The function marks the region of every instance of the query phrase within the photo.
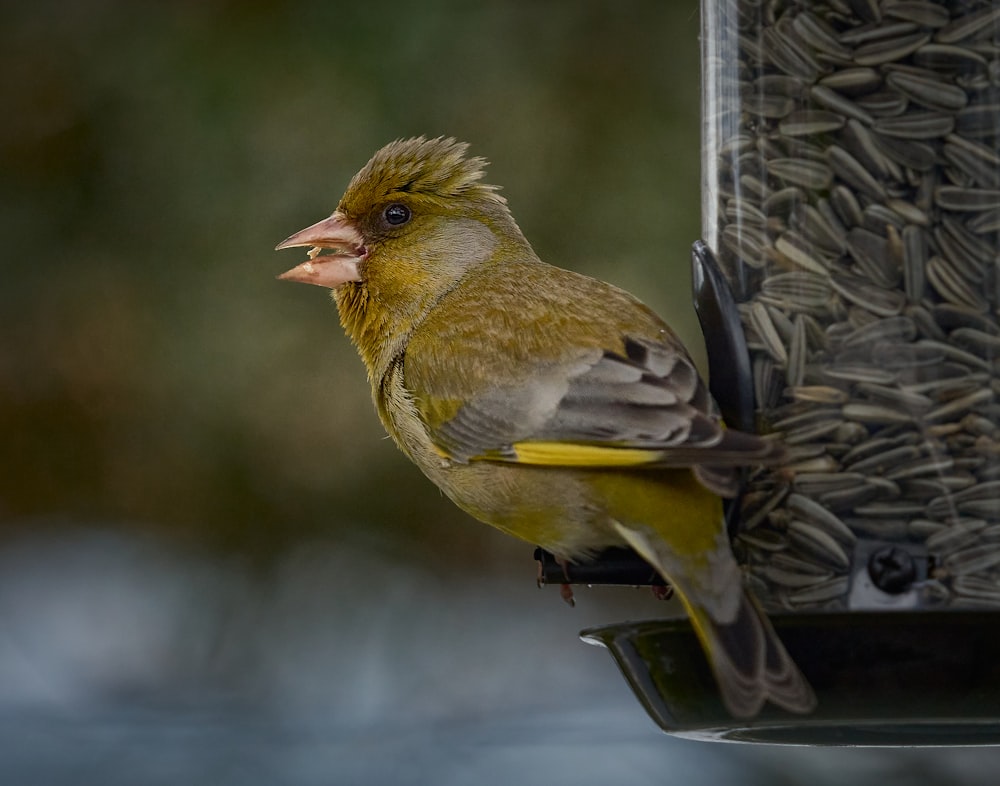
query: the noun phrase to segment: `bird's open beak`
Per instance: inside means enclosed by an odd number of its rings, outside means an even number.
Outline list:
[[[294,247],[312,246],[308,260],[278,276],[279,279],[312,284],[333,289],[349,281],[361,281],[357,265],[368,255],[362,236],[351,222],[339,211],[335,211],[332,215],[292,235],[277,245],[276,250]],[[317,257],[321,249],[332,249],[334,253]]]

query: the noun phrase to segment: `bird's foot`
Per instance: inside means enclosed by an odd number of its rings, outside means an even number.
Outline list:
[[[562,599],[571,607],[575,607],[575,601],[574,592],[571,585],[567,583],[563,583],[560,587],[560,594]]]
[[[651,591],[655,599],[663,601],[668,600],[674,596],[674,588],[670,585],[651,585]]]
[[[574,592],[570,583],[569,568],[570,560],[556,556],[556,562],[562,569],[564,577],[567,580],[561,584],[560,591],[561,598],[571,607],[575,607],[575,599]]]

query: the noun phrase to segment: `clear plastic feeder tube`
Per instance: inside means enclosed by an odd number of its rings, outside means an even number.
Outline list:
[[[789,448],[785,466],[756,471],[750,478],[733,543],[757,593],[771,611],[1000,607],[1000,59],[1000,2],[901,0],[704,0],[703,235],[729,281],[749,347],[758,430],[779,436]]]

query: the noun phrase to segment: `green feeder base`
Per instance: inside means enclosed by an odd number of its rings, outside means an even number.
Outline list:
[[[755,719],[734,719],[726,712],[701,649],[688,620],[663,620],[616,624],[582,631],[583,640],[607,647],[647,712],[663,730],[673,735],[704,740],[803,745],[860,746],[963,746],[1000,744],[1000,616],[992,612],[940,611],[932,612],[866,612],[773,616],[772,620],[787,649],[815,690],[819,705],[811,715],[799,716],[768,704]]]

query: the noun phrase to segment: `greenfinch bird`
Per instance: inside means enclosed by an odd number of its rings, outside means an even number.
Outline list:
[[[364,361],[378,417],[399,448],[457,505],[476,518],[567,560],[583,560],[611,546],[631,545],[678,593],[708,658],[727,708],[734,717],[752,717],[767,700],[792,712],[808,712],[815,704],[814,693],[783,647],[767,617],[745,589],[725,531],[721,497],[737,493],[740,467],[774,460],[781,448],[759,436],[725,429],[704,383],[678,337],[651,309],[618,287],[541,262],[520,230],[497,187],[483,182],[485,159],[467,156],[467,145],[452,138],[395,140],[377,152],[350,182],[334,213],[286,239],[276,248],[311,247],[308,259],[279,277],[332,288],[342,325]]]

